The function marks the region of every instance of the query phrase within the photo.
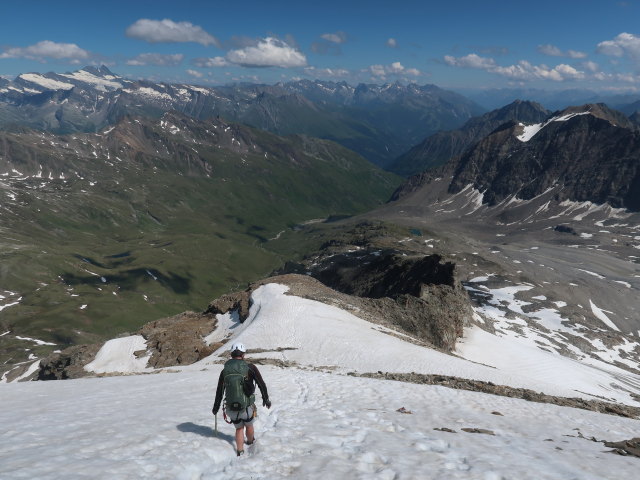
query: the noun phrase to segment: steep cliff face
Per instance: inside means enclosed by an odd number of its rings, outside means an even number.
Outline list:
[[[556,187],[555,200],[587,201],[635,210],[640,210],[640,133],[632,121],[622,114],[602,104],[590,104],[553,113],[541,122],[532,124],[510,121],[501,125],[459,157],[436,169],[427,171],[409,178],[392,196],[396,200],[424,188],[438,178],[446,179],[449,193],[456,194],[468,186],[482,193],[482,202],[492,206],[512,195],[526,201]]]
[[[523,199],[530,199],[555,186],[563,187],[558,194],[558,200],[591,201],[595,203],[608,203],[615,207],[640,208],[640,197],[636,187],[640,184],[640,135],[631,122],[621,114],[602,105],[586,105],[556,113],[544,122],[532,125],[512,122],[504,125],[469,150],[457,163],[449,189],[450,193],[457,193],[470,183],[484,194],[484,201],[492,205],[513,194]]]
[[[472,118],[459,129],[439,132],[427,138],[400,157],[389,167],[390,171],[407,176],[422,172],[427,169],[439,166],[460,155],[468,148],[488,135],[499,126],[511,121],[533,124],[544,121],[550,113],[541,105],[534,102],[518,100],[502,108],[487,113],[481,116]]]

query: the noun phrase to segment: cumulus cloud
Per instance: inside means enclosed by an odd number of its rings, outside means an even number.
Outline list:
[[[627,56],[636,61],[640,61],[640,37],[629,33],[621,33],[612,40],[609,40],[601,42],[597,45],[597,52],[609,56],[620,57]]]
[[[573,59],[579,59],[586,58],[587,54],[583,52],[569,49],[566,53],[566,56]]]
[[[544,45],[539,45],[537,48],[538,52],[551,56],[563,56],[563,53],[558,47],[548,44]]]
[[[599,66],[596,62],[591,61],[587,61],[582,63],[582,67],[586,70],[590,72],[595,73],[600,71],[600,67]]]
[[[422,74],[418,69],[412,68],[406,68],[399,62],[394,62],[389,65],[371,65],[367,70],[372,76],[380,79],[385,80],[387,76],[393,75],[394,76],[418,76]]]
[[[315,77],[345,78],[352,74],[350,71],[345,69],[319,68],[312,66],[305,68],[305,72],[308,76]]]
[[[203,73],[196,70],[190,69],[188,69],[187,68],[186,73],[196,78],[201,78],[205,75]]]
[[[176,66],[183,62],[184,56],[183,54],[169,54],[145,53],[137,56],[127,61],[127,65],[136,66],[145,66],[149,65],[158,66]]]
[[[393,38],[389,38],[386,43],[387,46],[391,48],[397,48],[397,40]]]
[[[220,47],[219,41],[199,26],[194,25],[189,22],[175,22],[169,19],[160,20],[140,19],[126,29],[126,36],[152,43],[163,43],[192,42],[201,44],[205,46],[214,45]]]
[[[67,60],[73,63],[77,63],[82,60],[86,60],[91,56],[89,52],[79,47],[75,44],[65,43],[57,43],[49,40],[45,40],[30,46],[22,48],[18,47],[6,49],[0,56],[0,58],[24,58],[41,62],[46,62],[47,59],[63,60]]]
[[[231,65],[224,57],[217,56],[212,58],[202,57],[196,58],[192,60],[192,64],[200,68],[208,68],[223,67]]]
[[[328,33],[321,35],[321,38],[330,42],[332,42],[338,44],[342,44],[346,42],[347,38],[347,36],[345,32],[339,31],[338,32],[332,33]]]
[[[480,69],[514,79],[521,80],[533,80],[540,79],[557,81],[574,80],[585,78],[585,73],[569,65],[562,64],[552,67],[543,64],[539,65],[534,65],[527,61],[523,60],[514,65],[504,66],[499,66],[494,59],[486,57],[481,57],[475,54],[469,54],[469,55],[457,58],[450,56],[444,56],[444,62],[451,66]]]
[[[283,68],[300,67],[307,66],[306,56],[285,42],[273,37],[269,37],[258,41],[256,45],[229,51],[226,56],[227,61],[234,64],[246,67],[279,67]]]
[[[587,54],[586,53],[570,49],[565,52],[556,46],[547,44],[537,46],[538,53],[539,52],[546,55],[552,56],[573,58],[575,59],[586,58]]]
[[[311,44],[311,49],[314,53],[323,54],[342,55],[341,45],[347,42],[347,33],[340,31],[333,33],[326,33],[320,36],[321,40]]]
[[[476,54],[471,54],[461,57],[455,57],[447,55],[444,58],[445,63],[451,66],[462,67],[467,68],[488,69],[496,67],[496,63],[494,59],[486,57],[482,57]]]

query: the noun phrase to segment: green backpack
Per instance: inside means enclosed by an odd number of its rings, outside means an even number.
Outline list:
[[[225,391],[225,404],[229,410],[237,411],[242,410],[254,404],[255,400],[255,395],[246,393],[249,388],[249,366],[246,361],[239,359],[231,359],[225,363],[223,370]]]

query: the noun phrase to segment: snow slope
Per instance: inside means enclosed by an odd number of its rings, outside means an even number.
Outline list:
[[[272,410],[260,409],[256,429],[259,440],[245,458],[234,457],[233,429],[219,419],[218,436],[214,435],[211,411],[216,381],[227,353],[222,349],[197,364],[152,375],[136,375],[57,382],[35,382],[0,385],[0,479],[36,478],[41,479],[126,479],[361,478],[399,479],[430,478],[501,479],[628,478],[637,470],[640,460],[603,453],[609,449],[584,437],[615,441],[636,437],[640,422],[586,411],[439,387],[354,377],[344,372],[409,371],[443,373],[530,387],[550,393],[574,391],[577,387],[600,391],[598,384],[608,381],[585,366],[578,385],[566,384],[572,375],[526,375],[527,365],[543,358],[524,355],[520,369],[492,368],[420,347],[337,308],[285,294],[286,287],[270,283],[254,293],[250,318],[240,325],[234,315],[220,316],[220,333],[244,342],[249,348],[267,350],[250,357],[279,359],[298,365],[285,368],[261,365],[273,405]],[[140,348],[139,339],[128,339],[104,348],[96,368],[139,369],[139,363],[131,363],[132,350]],[[492,346],[497,357],[502,338],[487,339],[474,333],[465,339],[465,349],[473,345]],[[495,435],[465,432],[462,428],[487,429]],[[551,365],[549,371],[568,368],[561,360]],[[445,427],[457,433],[434,430]],[[412,414],[397,412],[402,406]],[[215,342],[216,332],[208,337]]]

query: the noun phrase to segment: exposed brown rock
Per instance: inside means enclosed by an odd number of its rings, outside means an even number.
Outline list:
[[[42,360],[40,364],[40,369],[36,378],[38,380],[57,380],[72,379],[87,376],[89,373],[84,370],[84,366],[92,361],[102,346],[101,344],[93,344],[91,345],[82,345],[70,347],[58,353],[54,353]]]
[[[640,457],[640,437],[636,437],[631,439],[617,442],[613,442],[605,441],[604,445],[611,448],[614,448],[614,452],[623,455],[630,455]]]
[[[191,364],[210,355],[215,349],[215,345],[207,345],[204,338],[214,330],[216,325],[215,314],[198,314],[194,312],[186,312],[181,314],[146,324],[138,332],[146,339],[148,348],[152,353],[147,365],[154,368],[162,368],[171,366]]]
[[[249,288],[248,290],[226,294],[215,300],[210,303],[204,314],[209,314],[213,315],[222,314],[232,311],[238,311],[241,323],[248,317],[250,305],[250,295],[251,291]]]

